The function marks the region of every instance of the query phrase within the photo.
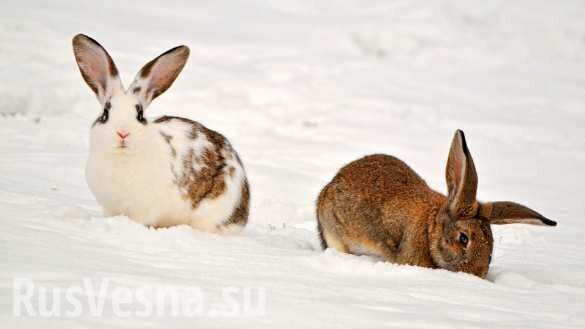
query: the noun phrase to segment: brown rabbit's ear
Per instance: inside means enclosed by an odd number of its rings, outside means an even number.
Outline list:
[[[461,130],[457,130],[453,139],[451,146],[446,169],[446,179],[448,188],[449,208],[449,212],[453,217],[466,216],[474,216],[477,207],[476,196],[478,180],[473,161],[467,146],[464,134]]]
[[[556,226],[557,223],[545,217],[533,210],[525,206],[513,202],[503,201],[482,203],[479,211],[480,217],[487,219],[492,224],[510,224],[519,223],[537,225]]]
[[[99,101],[103,104],[115,93],[122,90],[122,86],[117,69],[112,59],[106,50],[95,40],[83,34],[77,34],[72,41],[73,49],[76,60],[82,76],[90,88],[94,91],[97,96]]]
[[[188,47],[183,45],[170,49],[145,65],[139,72],[128,90],[137,96],[140,100],[145,108],[152,100],[160,95],[170,87],[184,67],[187,61],[190,52]]]

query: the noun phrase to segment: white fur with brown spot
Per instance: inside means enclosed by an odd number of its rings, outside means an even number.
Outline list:
[[[73,41],[77,61],[85,80],[96,93],[101,104],[109,102],[108,121],[94,124],[90,132],[90,149],[86,172],[87,184],[107,216],[126,215],[131,219],[150,226],[161,227],[186,224],[198,229],[217,232],[226,231],[231,218],[242,201],[242,187],[246,180],[245,172],[236,153],[225,138],[188,119],[176,118],[157,120],[144,124],[137,120],[137,103],[145,107],[170,86],[185,64],[189,51],[185,46],[174,48],[160,56],[143,68],[130,88],[125,91],[118,75],[111,75],[115,68],[98,66],[114,65],[106,51],[95,40],[79,34]],[[207,167],[215,164],[206,163],[201,159],[211,150],[221,153],[224,171],[217,173],[213,182],[222,185],[221,193],[198,200],[191,200],[186,188],[178,183],[178,178],[184,175],[186,159],[191,159],[188,168],[193,172],[204,172]],[[124,131],[130,134],[124,139],[118,136],[117,131]],[[219,139],[222,145],[221,149],[211,142]],[[190,180],[187,187],[199,184],[197,180]],[[202,127],[194,137],[194,127]],[[231,175],[226,168],[234,168]],[[142,72],[150,72],[151,77]]]

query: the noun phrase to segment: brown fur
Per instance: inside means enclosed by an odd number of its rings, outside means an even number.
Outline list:
[[[446,171],[449,190],[448,197],[434,191],[407,165],[395,157],[379,154],[367,156],[343,167],[328,185],[324,187],[317,200],[318,229],[323,247],[332,247],[342,252],[376,255],[389,262],[468,272],[481,277],[486,277],[492,249],[491,221],[501,220],[502,212],[494,211],[492,206],[486,207],[482,217],[481,206],[475,199],[477,184],[477,175],[462,132],[458,131],[453,141]],[[542,216],[527,208],[511,207],[516,218],[527,216],[541,220]],[[469,241],[465,246],[461,241],[461,233],[465,234]]]
[[[198,138],[199,134],[204,134],[212,143],[212,148],[205,149],[200,158],[195,158],[192,151],[183,159],[183,165],[182,176],[176,177],[176,184],[189,192],[184,196],[191,201],[193,209],[197,207],[200,201],[206,198],[216,198],[225,192],[226,188],[224,173],[225,165],[225,159],[223,155],[224,149],[224,140],[217,136],[211,137],[215,134],[220,135],[207,129],[200,125],[194,125],[191,137],[194,139]],[[192,163],[196,162],[202,167],[199,171],[194,171]]]
[[[243,183],[241,187],[241,197],[239,203],[234,210],[233,214],[229,218],[224,225],[228,225],[233,224],[244,226],[248,221],[249,209],[249,198],[250,200],[249,185],[247,179],[244,179]]]
[[[422,264],[429,266],[433,264],[428,252],[422,254],[416,250],[424,250],[428,243],[426,225],[420,225],[428,219],[426,215],[440,200],[439,195],[428,188],[423,180],[403,162],[390,156],[382,155],[371,155],[354,162],[342,168],[330,184],[323,191],[318,200],[319,217],[323,230],[346,242],[346,248],[351,249],[351,244],[366,244],[365,249],[372,249],[373,253],[380,254],[388,261],[397,263],[417,265]],[[398,175],[388,175],[388,173],[398,173]],[[412,223],[413,218],[419,223]]]
[[[202,155],[198,158],[194,158],[193,152],[189,152],[183,159],[183,169],[173,171],[175,175],[175,184],[185,191],[184,197],[190,201],[194,209],[198,206],[201,201],[205,199],[214,199],[225,193],[227,187],[226,180],[229,176],[233,176],[235,168],[226,166],[226,156],[229,158],[234,151],[229,143],[223,135],[207,128],[195,121],[185,118],[164,116],[155,120],[154,123],[163,123],[172,120],[178,120],[188,124],[192,127],[188,137],[194,140],[203,136],[209,140],[212,146],[204,150]],[[249,188],[247,180],[245,178],[242,187],[241,198],[233,213],[224,225],[234,224],[245,225],[247,221],[249,209]],[[172,136],[161,134],[170,147],[172,152],[176,153],[171,143]],[[193,162],[195,162],[201,167],[197,172],[193,168]],[[237,161],[241,164],[238,156]]]

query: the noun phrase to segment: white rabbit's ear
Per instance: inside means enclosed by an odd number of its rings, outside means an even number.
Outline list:
[[[517,223],[537,225],[556,226],[557,223],[545,217],[533,210],[527,207],[517,203],[506,201],[499,201],[497,202],[490,202],[482,203],[479,211],[480,217],[487,219],[492,224],[513,224]]]
[[[160,95],[170,87],[184,67],[187,61],[190,52],[188,47],[183,45],[170,49],[145,65],[136,76],[134,81],[128,89],[132,93],[138,97],[144,107],[148,106],[152,100]]]
[[[112,59],[105,49],[95,40],[83,34],[79,34],[74,37],[72,42],[74,54],[81,73],[84,79],[89,86],[96,94],[99,100],[103,105],[113,95],[123,90],[121,81],[119,77],[118,71]]]
[[[467,146],[464,134],[461,130],[457,130],[453,139],[451,146],[446,169],[446,179],[448,187],[449,209],[450,214],[454,217],[464,216],[465,217],[473,216],[477,210],[476,193],[477,191],[478,179],[472,158]]]

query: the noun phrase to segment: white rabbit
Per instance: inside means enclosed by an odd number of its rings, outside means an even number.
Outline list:
[[[124,215],[147,226],[162,227],[184,224],[207,231],[216,232],[241,228],[248,222],[249,188],[244,168],[237,154],[225,137],[195,121],[179,117],[164,116],[154,120],[145,119],[143,112],[151,101],[169,88],[183,68],[189,56],[189,47],[181,46],[169,50],[148,63],[141,69],[128,89],[124,90],[117,68],[106,50],[92,38],[79,34],[73,38],[73,47],[76,60],[84,80],[96,94],[103,110],[91,127],[89,157],[86,169],[86,176],[89,187],[107,216]]]

